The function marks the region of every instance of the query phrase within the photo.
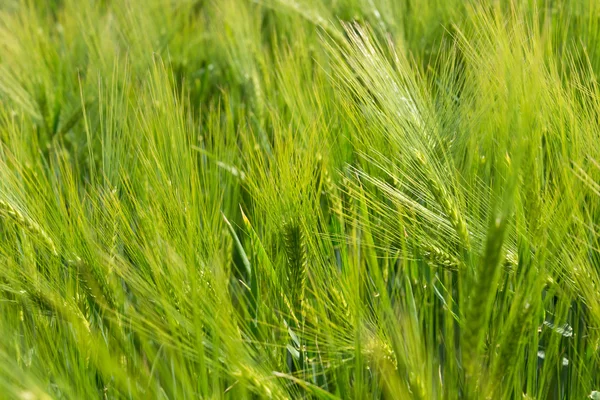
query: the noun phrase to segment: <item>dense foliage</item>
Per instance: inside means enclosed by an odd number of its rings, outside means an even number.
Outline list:
[[[600,1],[588,0],[0,0],[0,397],[11,399],[353,398],[358,399],[600,399],[600,304]]]

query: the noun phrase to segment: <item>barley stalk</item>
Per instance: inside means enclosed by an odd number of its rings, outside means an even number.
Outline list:
[[[521,344],[523,340],[523,335],[529,330],[531,321],[530,318],[533,312],[532,307],[528,302],[521,301],[519,298],[516,302],[518,305],[517,314],[510,325],[507,331],[503,336],[505,339],[501,345],[500,353],[496,358],[493,369],[491,382],[496,385],[490,388],[493,398],[500,398],[502,394],[499,384],[506,375],[511,372],[511,366],[515,364],[516,358],[520,357]]]
[[[476,362],[481,341],[481,336],[488,321],[489,313],[489,304],[496,292],[494,285],[496,282],[497,273],[501,264],[502,250],[505,234],[508,224],[508,216],[504,213],[495,218],[488,231],[487,241],[484,256],[478,272],[477,280],[472,291],[466,318],[468,325],[464,327],[464,343],[463,347],[466,353],[467,363],[466,367],[468,376],[475,377],[478,373]]]

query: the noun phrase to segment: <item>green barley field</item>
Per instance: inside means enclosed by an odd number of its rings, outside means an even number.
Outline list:
[[[600,5],[599,0],[0,0],[0,398],[9,400],[90,399],[520,399],[533,400],[600,399]]]

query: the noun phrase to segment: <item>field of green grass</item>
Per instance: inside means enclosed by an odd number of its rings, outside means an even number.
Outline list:
[[[0,398],[5,399],[467,399],[600,399],[600,301],[600,12],[599,0],[0,0]]]

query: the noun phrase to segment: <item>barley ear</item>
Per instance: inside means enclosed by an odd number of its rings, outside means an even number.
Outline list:
[[[427,186],[442,209],[449,219],[463,245],[467,250],[470,249],[470,237],[467,224],[462,215],[454,198],[452,198],[445,188],[439,181],[431,166],[427,161],[421,152],[417,152],[415,157],[422,170]]]
[[[287,222],[284,227],[284,238],[285,250],[287,261],[287,267],[288,291],[296,313],[302,315],[302,307],[304,300],[304,296],[307,268],[306,245],[304,234],[299,224],[294,222]]]
[[[3,200],[0,200],[0,214],[6,218],[11,220],[24,229],[43,242],[53,255],[57,256],[58,254],[56,247],[53,241],[45,231],[34,221],[30,218],[26,216],[9,203]]]

